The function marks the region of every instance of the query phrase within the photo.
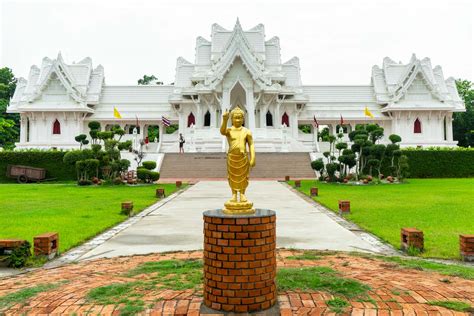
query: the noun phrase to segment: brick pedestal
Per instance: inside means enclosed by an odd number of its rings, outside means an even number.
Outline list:
[[[318,196],[318,188],[316,187],[311,187],[310,192],[310,196],[315,197],[313,196]]]
[[[300,188],[301,186],[301,180],[295,180],[295,182],[294,183],[296,188]]]
[[[464,234],[459,236],[460,240],[460,254],[463,260],[466,261],[470,262],[474,262],[474,235],[473,235]]]
[[[164,198],[165,196],[165,189],[163,188],[160,188],[156,189],[156,197],[159,198]]]
[[[288,176],[285,176],[285,180],[286,182],[290,181],[290,176],[286,175]]]
[[[203,308],[211,309],[215,311],[226,312],[252,312],[266,310],[275,305],[277,297],[275,281],[276,273],[276,216],[274,211],[258,209],[254,215],[229,215],[222,213],[222,210],[215,210],[204,212],[204,304]]]
[[[179,188],[182,186],[182,181],[179,181],[179,180],[175,182],[176,187]]]
[[[404,250],[408,249],[410,247],[416,248],[420,250],[424,250],[424,238],[423,233],[422,231],[415,228],[402,228],[401,231],[401,249]]]
[[[338,206],[340,214],[345,214],[350,213],[350,201],[348,200],[339,200],[338,202]]]
[[[35,256],[43,255],[47,256],[51,258],[58,254],[59,244],[59,238],[58,233],[54,232],[46,233],[34,237],[34,252]]]

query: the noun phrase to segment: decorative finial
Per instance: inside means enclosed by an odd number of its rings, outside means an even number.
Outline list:
[[[241,28],[241,23],[240,25],[239,17],[237,17],[236,22],[234,28],[234,29],[239,28]]]

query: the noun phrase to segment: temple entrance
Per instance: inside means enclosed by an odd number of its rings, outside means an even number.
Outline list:
[[[230,97],[230,101],[231,109],[228,110],[232,110],[235,106],[240,106],[240,107],[245,113],[244,122],[244,126],[246,126],[248,121],[248,115],[246,107],[246,92],[239,81],[234,85],[234,86],[231,91]]]
[[[266,116],[266,126],[269,127],[273,127],[273,117],[270,111],[267,111]]]
[[[206,127],[210,127],[211,123],[211,115],[209,111],[207,111],[204,116],[204,126]]]
[[[187,123],[187,127],[191,127],[191,126],[196,124],[195,121],[195,117],[193,113],[191,112],[188,116]]]
[[[282,125],[286,125],[286,127],[289,127],[289,117],[287,113],[286,112],[282,115],[282,119],[281,123]]]

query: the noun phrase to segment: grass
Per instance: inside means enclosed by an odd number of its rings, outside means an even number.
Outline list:
[[[360,297],[361,298],[367,297],[367,291],[370,290],[370,287],[358,281],[351,279],[341,277],[338,272],[328,267],[306,267],[304,268],[282,268],[277,271],[277,285],[279,291],[308,290],[316,290],[326,291],[332,294],[352,298]]]
[[[474,268],[467,266],[452,264],[446,264],[429,261],[420,259],[404,258],[400,257],[378,256],[372,256],[372,257],[389,262],[393,263],[401,267],[408,268],[425,271],[432,271],[437,272],[441,274],[452,276],[460,277],[466,279],[474,280]],[[367,256],[362,254],[361,254],[361,256]],[[442,281],[446,283],[448,281]]]
[[[300,191],[308,195],[310,187],[317,186],[319,190],[319,196],[313,198],[323,205],[337,212],[338,206],[338,200],[351,200],[351,213],[346,217],[366,230],[373,233],[397,248],[400,246],[400,228],[405,227],[415,227],[424,231],[425,243],[425,250],[420,256],[454,259],[459,259],[459,234],[466,233],[473,233],[474,203],[474,195],[472,191],[474,187],[474,178],[467,178],[463,179],[410,179],[404,184],[380,185],[368,185],[364,186],[333,184],[322,183],[312,180],[301,181]],[[294,185],[293,180],[288,183]]]
[[[61,284],[59,283],[51,283],[47,284],[41,284],[31,287],[22,289],[0,297],[0,309],[7,308],[19,303],[24,303],[28,300],[40,293],[56,288]]]
[[[428,301],[427,304],[432,305],[444,307],[448,309],[449,309],[461,312],[467,312],[474,311],[474,309],[468,303],[457,301]]]
[[[289,256],[285,259],[294,260],[317,260],[321,259],[321,257],[310,251],[304,251],[303,254],[299,255],[291,256]]]
[[[145,304],[141,298],[146,291],[164,289],[175,290],[196,289],[202,285],[203,279],[202,270],[203,268],[202,261],[196,260],[163,260],[165,261],[147,262],[126,273],[125,276],[132,277],[143,274],[147,275],[147,279],[121,283],[116,283],[92,289],[88,293],[86,297],[88,302],[102,305],[115,304],[123,304],[120,310],[120,315],[134,315],[141,312],[145,309]]]
[[[128,216],[120,214],[121,201],[131,200],[134,204],[134,211],[139,211],[156,202],[155,189],[159,187],[164,187],[167,196],[176,190],[175,185],[171,184],[131,186],[88,186],[80,187],[72,183],[63,183],[59,184],[0,184],[0,238],[9,238],[24,239],[32,242],[34,236],[46,232],[58,232],[60,240],[60,252],[63,252],[95,236],[101,232],[125,220]]]
[[[337,297],[326,301],[326,303],[331,311],[337,314],[343,313],[345,309],[349,306],[350,306],[349,302],[348,302],[344,299]]]

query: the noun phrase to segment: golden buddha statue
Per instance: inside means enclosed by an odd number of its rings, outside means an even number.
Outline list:
[[[232,196],[230,200],[225,203],[224,213],[231,214],[251,214],[256,211],[252,208],[254,204],[246,199],[245,194],[248,183],[250,168],[255,166],[255,150],[251,131],[242,126],[244,122],[244,112],[237,106],[229,113],[227,110],[223,115],[222,124],[220,130],[221,134],[226,136],[229,147],[227,155],[227,160],[228,182],[232,192]],[[232,127],[227,128],[227,123],[230,116],[232,123]],[[247,152],[247,144],[249,149]]]

